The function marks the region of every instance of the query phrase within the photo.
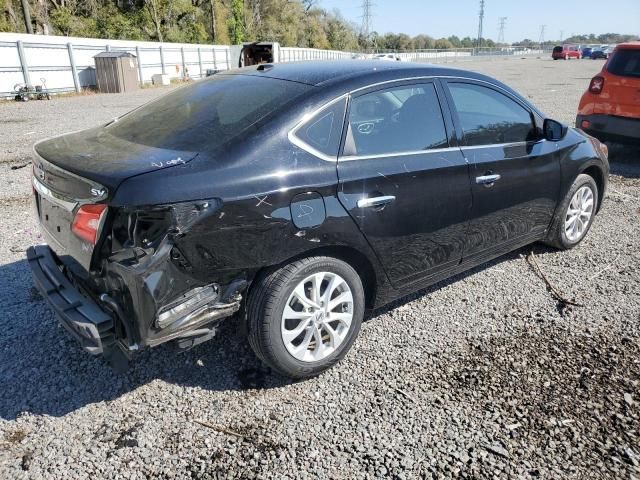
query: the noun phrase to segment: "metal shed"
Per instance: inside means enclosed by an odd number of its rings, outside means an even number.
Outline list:
[[[98,91],[105,93],[119,93],[126,92],[138,89],[137,60],[136,56],[127,52],[114,52],[106,51],[98,54],[94,56],[96,68],[96,80]]]

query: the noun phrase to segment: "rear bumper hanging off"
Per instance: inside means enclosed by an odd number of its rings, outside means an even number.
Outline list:
[[[74,337],[79,341],[83,349],[93,355],[104,354],[115,345],[116,341],[113,317],[102,309],[91,299],[81,293],[65,276],[56,262],[51,250],[46,244],[28,248],[27,253],[28,262],[32,272],[35,286],[54,311],[63,327]]]

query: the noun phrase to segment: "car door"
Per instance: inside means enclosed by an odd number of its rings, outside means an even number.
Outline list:
[[[542,139],[533,113],[525,104],[498,87],[482,82],[448,80],[446,83],[457,129],[462,137],[461,151],[470,164],[473,206],[464,257],[491,255],[540,239],[549,225],[558,201],[560,189],[560,162],[556,144]]]
[[[457,265],[461,260],[466,230],[471,210],[471,195],[468,167],[460,149],[456,146],[452,121],[446,106],[442,107],[438,97],[443,94],[432,80],[416,83],[399,83],[370,89],[353,94],[349,103],[344,147],[338,161],[338,198],[357,224],[376,253],[394,286],[403,285]]]

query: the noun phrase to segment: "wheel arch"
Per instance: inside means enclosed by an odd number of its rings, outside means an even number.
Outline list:
[[[365,308],[370,309],[374,308],[377,296],[379,284],[379,279],[372,261],[363,253],[352,247],[340,245],[333,246],[322,246],[288,258],[278,264],[274,265],[266,266],[258,270],[253,277],[248,290],[248,295],[251,295],[251,291],[259,279],[270,272],[283,266],[304,258],[323,256],[335,258],[349,264],[356,272],[360,278],[362,283],[365,296]]]
[[[604,172],[602,168],[596,164],[590,164],[584,168],[578,173],[585,174],[591,176],[595,181],[598,188],[598,199],[597,208],[596,212],[599,212],[604,198],[605,188],[605,181]]]

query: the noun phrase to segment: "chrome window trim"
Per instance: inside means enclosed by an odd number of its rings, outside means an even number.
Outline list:
[[[540,141],[520,141],[518,142],[508,142],[496,144],[491,144],[472,146],[474,145],[459,146],[460,150],[464,151],[474,149],[472,150],[479,149],[494,148],[509,147],[526,146],[530,144],[535,144]]]
[[[447,147],[431,149],[417,150],[410,151],[404,152],[398,152],[378,154],[366,155],[353,155],[340,157],[339,160],[340,162],[347,161],[362,160],[369,159],[382,158],[395,157],[416,155],[443,152],[459,150],[461,148],[456,146],[454,147]]]
[[[515,98],[511,92],[497,84],[484,80],[466,77],[450,75],[424,75],[418,76],[401,78],[383,81],[360,87],[343,94],[326,103],[312,111],[305,114],[302,118],[288,133],[288,138],[290,142],[314,156],[322,160],[334,163],[341,161],[349,161],[383,157],[409,155],[457,149],[489,147],[498,147],[506,145],[517,145],[512,143],[500,144],[492,144],[484,146],[472,147],[461,146],[427,150],[400,152],[389,154],[354,156],[338,156],[334,157],[324,154],[294,135],[307,121],[323,110],[346,97],[349,97],[356,93],[376,87],[390,84],[424,80],[450,79],[481,83],[492,87],[501,91],[513,100],[535,115],[542,115],[534,108],[532,109],[517,98]],[[518,142],[525,144],[529,142]]]

